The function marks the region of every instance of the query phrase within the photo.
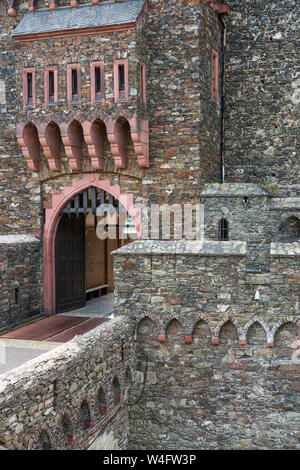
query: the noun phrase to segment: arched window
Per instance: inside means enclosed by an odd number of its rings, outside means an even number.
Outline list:
[[[278,230],[277,239],[278,242],[285,243],[292,243],[296,241],[300,240],[300,218],[299,218],[295,216],[292,216],[283,221]]]
[[[229,240],[229,226],[228,221],[224,218],[223,218],[219,221],[218,228],[218,236],[220,241],[225,241]]]

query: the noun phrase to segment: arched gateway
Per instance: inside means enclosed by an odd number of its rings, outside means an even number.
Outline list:
[[[46,209],[46,217],[44,231],[44,305],[45,313],[49,315],[81,307],[85,304],[86,292],[91,290],[95,287],[104,286],[109,290],[113,290],[112,263],[110,252],[122,245],[117,227],[117,239],[100,240],[95,234],[95,224],[97,208],[104,204],[109,204],[114,210],[117,220],[121,211],[132,216],[138,237],[140,233],[139,212],[133,209],[133,194],[120,194],[120,186],[110,184],[109,180],[99,180],[99,175],[88,174],[84,176],[81,180],[75,181],[72,187],[65,187],[63,193],[52,196],[52,209]]]

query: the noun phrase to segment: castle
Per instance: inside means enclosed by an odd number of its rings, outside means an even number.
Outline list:
[[[300,249],[299,74],[297,58],[299,10],[296,0],[277,2],[273,0],[101,0],[2,0],[0,7],[1,44],[0,57],[0,326],[2,333],[19,325],[30,314],[37,319],[80,307],[86,303],[86,290],[97,284],[114,293],[116,318],[17,369],[0,377],[0,445],[6,449],[299,449],[299,343]],[[201,204],[204,214],[202,239],[152,237],[144,240],[132,207],[136,204],[149,206]],[[93,228],[98,206],[107,203],[131,216],[139,239],[127,244],[120,239],[99,241]]]

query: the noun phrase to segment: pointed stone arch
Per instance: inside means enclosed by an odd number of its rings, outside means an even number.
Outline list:
[[[72,199],[78,194],[87,189],[93,186],[100,188],[112,195],[119,200],[128,213],[132,217],[139,239],[141,235],[141,215],[139,210],[133,208],[133,194],[122,194],[118,185],[112,186],[109,180],[99,180],[99,176],[94,174],[87,174],[81,179],[74,182],[73,186],[69,187],[65,187],[62,193],[52,196],[52,208],[45,211],[45,219],[43,243],[44,243],[44,310],[46,314],[51,315],[55,314],[56,297],[55,288],[55,238],[57,229],[59,222],[59,214],[68,201]]]

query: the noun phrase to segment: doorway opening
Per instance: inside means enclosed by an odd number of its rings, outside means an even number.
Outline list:
[[[55,275],[56,297],[56,313],[61,313],[84,307],[89,300],[113,292],[114,288],[113,265],[113,259],[111,252],[131,241],[123,238],[122,234],[126,228],[126,223],[128,216],[127,211],[116,198],[102,189],[95,187],[90,187],[74,197],[61,211],[55,241]]]

